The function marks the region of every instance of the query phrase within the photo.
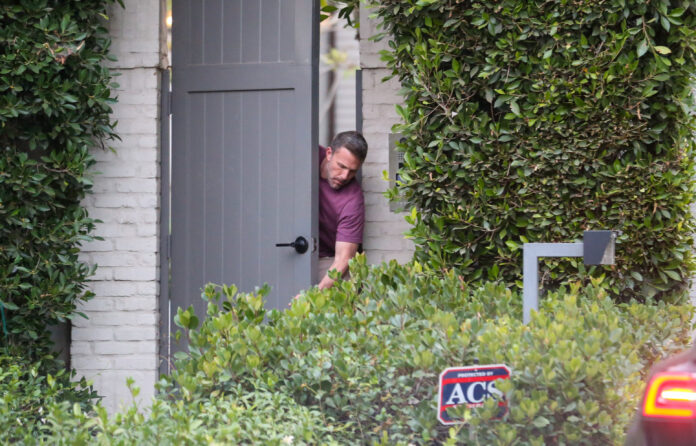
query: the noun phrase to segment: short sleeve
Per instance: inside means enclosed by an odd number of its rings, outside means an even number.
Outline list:
[[[354,199],[349,201],[340,213],[336,235],[336,241],[360,244],[363,240],[363,235],[365,215],[363,192],[359,188]]]

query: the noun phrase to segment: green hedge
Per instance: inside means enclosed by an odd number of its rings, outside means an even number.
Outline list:
[[[682,294],[693,270],[692,239],[694,224],[688,207],[694,201],[693,82],[696,41],[696,5],[689,1],[604,0],[589,2],[504,0],[496,2],[417,0],[380,0],[374,10],[383,24],[392,49],[382,55],[403,86],[405,104],[397,107],[405,123],[395,129],[404,133],[404,164],[399,191],[414,209],[410,234],[417,246],[416,258],[442,268],[456,266],[467,280],[484,279],[519,283],[521,276],[521,247],[524,242],[570,242],[580,239],[585,229],[610,229],[624,231],[619,239],[615,266],[591,269],[590,276],[607,275],[612,294],[624,300],[658,295],[659,299]],[[588,277],[580,261],[554,261],[541,274],[543,285],[553,288],[563,281]]]
[[[85,281],[92,272],[88,266],[78,260],[79,245],[88,239],[95,222],[80,204],[92,186],[86,169],[94,163],[89,151],[114,137],[114,123],[110,119],[112,96],[111,74],[105,66],[109,44],[103,25],[107,6],[114,0],[10,0],[0,4],[0,222],[0,303],[5,311],[0,344],[10,345],[19,354],[40,357],[48,342],[47,326],[73,317],[76,301],[92,296],[85,289]]]
[[[50,355],[29,361],[22,357],[0,354],[0,444],[32,444],[44,427],[54,405],[61,404],[71,407],[75,406],[84,410],[89,410],[97,397],[91,386],[84,379],[76,380],[73,372],[69,372]]]
[[[688,345],[692,306],[630,303],[615,305],[598,283],[583,288],[579,284],[547,296],[529,326],[521,323],[521,297],[497,283],[470,289],[457,275],[434,273],[415,263],[404,266],[393,263],[370,269],[362,256],[351,264],[352,279],[326,291],[310,290],[285,311],[266,312],[263,307],[265,288],[254,294],[237,293],[235,287],[207,286],[202,297],[208,301],[208,312],[201,324],[192,309],[178,310],[176,320],[190,341],[188,353],[178,353],[173,373],[160,382],[161,391],[149,415],[136,415],[134,408],[107,421],[104,415],[75,414],[66,406],[51,411],[42,437],[48,444],[59,438],[68,444],[76,438],[94,434],[94,444],[235,442],[253,444],[276,443],[291,435],[296,444],[412,444],[469,443],[472,438],[484,445],[613,444],[620,442],[642,391],[642,377],[651,363]],[[497,410],[490,406],[467,414],[469,426],[445,427],[436,420],[437,376],[446,367],[474,364],[477,359],[481,364],[506,363],[513,371],[508,384],[498,386],[508,394],[510,413],[503,422],[490,420]]]
[[[45,424],[29,443],[53,445],[145,445],[168,446],[212,444],[217,445],[255,444],[272,445],[293,445],[333,444],[332,435],[318,411],[300,406],[287,395],[269,392],[262,387],[254,392],[248,392],[240,386],[231,386],[226,395],[210,395],[186,402],[163,398],[157,399],[147,411],[147,416],[134,404],[122,412],[110,418],[102,407],[97,406],[94,412],[86,412],[80,407],[74,407],[67,403],[52,406],[45,418]],[[131,383],[131,389],[137,396],[138,388]]]
[[[528,326],[521,323],[521,297],[498,283],[470,289],[455,273],[433,274],[417,263],[401,267],[395,263],[371,270],[361,257],[350,265],[353,278],[326,292],[312,290],[285,312],[264,313],[262,295],[237,295],[235,288],[207,288],[203,298],[209,300],[208,314],[200,329],[189,331],[190,354],[181,356],[171,377],[184,399],[226,391],[227,386],[252,378],[266,383],[269,389],[292,396],[300,404],[319,409],[340,434],[342,443],[425,444],[445,441],[452,435],[464,442],[473,434],[481,444],[554,444],[565,441],[571,444],[607,444],[620,442],[642,391],[641,377],[655,359],[685,347],[689,343],[692,307],[633,303],[616,305],[597,280],[586,289],[577,284],[543,299],[540,312]],[[497,412],[494,407],[471,416],[471,427],[453,432],[436,421],[437,378],[446,367],[474,364],[477,360],[482,364],[506,363],[514,371],[507,390],[511,412],[505,423],[485,421]],[[197,325],[191,309],[178,311],[177,321],[182,327]]]

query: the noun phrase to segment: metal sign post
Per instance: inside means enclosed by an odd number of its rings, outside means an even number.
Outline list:
[[[524,243],[523,248],[523,321],[526,325],[530,320],[532,310],[538,311],[538,261],[540,257],[583,257],[585,265],[614,264],[615,241],[618,231],[585,231],[583,235],[583,242],[575,243]]]

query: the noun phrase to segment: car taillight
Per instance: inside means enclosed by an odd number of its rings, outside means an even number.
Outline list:
[[[648,417],[674,419],[687,419],[696,418],[696,375],[684,373],[676,373],[662,372],[653,376],[647,387],[643,405],[643,416]]]

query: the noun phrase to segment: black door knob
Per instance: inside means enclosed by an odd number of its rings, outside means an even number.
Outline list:
[[[293,247],[297,253],[301,254],[305,253],[308,249],[309,245],[307,240],[303,236],[298,236],[294,242],[288,243],[278,243],[274,246],[279,247]]]

